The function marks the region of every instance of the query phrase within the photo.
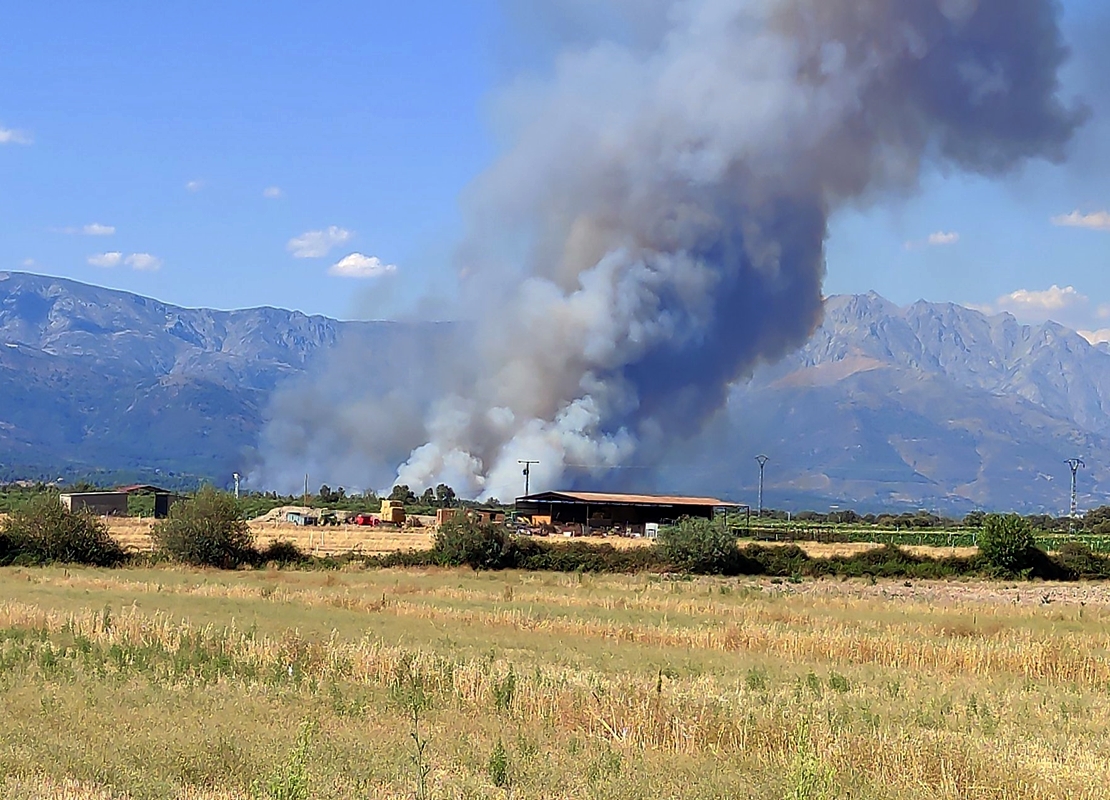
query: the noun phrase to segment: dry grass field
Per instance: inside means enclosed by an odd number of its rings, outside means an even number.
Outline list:
[[[425,570],[332,572],[44,569],[0,569],[0,796],[15,798],[558,798],[1023,799],[1110,798],[1110,587],[1091,585],[730,580]]]
[[[426,549],[432,547],[432,531],[428,528],[397,530],[344,525],[336,527],[302,527],[282,522],[265,522],[256,520],[250,523],[258,544],[263,547],[277,540],[292,542],[305,552],[320,556],[347,554],[351,552],[372,555],[412,549]],[[143,552],[151,550],[150,531],[154,521],[131,518],[108,518],[109,533],[129,550]],[[827,544],[811,542],[798,542],[799,546],[811,556],[820,557],[851,555],[881,546],[869,543],[843,543]],[[903,548],[913,553],[933,557],[974,555],[975,548],[911,547]],[[589,537],[585,541],[610,544],[618,548],[650,546],[652,540],[615,537]],[[762,546],[780,546],[773,542],[758,542]],[[561,541],[563,537],[549,537],[549,541]]]

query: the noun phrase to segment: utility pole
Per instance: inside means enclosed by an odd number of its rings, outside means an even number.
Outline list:
[[[309,476],[306,472],[304,483],[304,492],[302,500],[303,506],[306,510],[307,515],[307,507],[308,485]]]
[[[759,468],[758,508],[757,515],[758,518],[762,519],[763,501],[764,468],[769,459],[766,455],[760,454],[754,459],[758,462]]]
[[[1075,533],[1075,521],[1078,516],[1077,491],[1077,473],[1080,468],[1085,468],[1085,464],[1081,458],[1073,458],[1065,460],[1071,470],[1071,483],[1070,506],[1071,532]]]
[[[240,474],[237,472],[233,473],[235,499],[238,501],[240,498]]]
[[[537,465],[541,462],[537,460],[518,460],[518,463],[524,465],[522,473],[525,479],[525,496],[527,497],[530,493],[530,471],[532,465]]]

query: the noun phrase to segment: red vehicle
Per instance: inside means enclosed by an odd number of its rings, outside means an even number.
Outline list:
[[[379,525],[380,521],[378,518],[366,513],[360,513],[354,517],[353,521],[356,526],[371,526],[375,527]]]

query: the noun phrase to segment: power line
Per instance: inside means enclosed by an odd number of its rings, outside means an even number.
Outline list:
[[[524,464],[523,474],[525,481],[525,497],[529,496],[530,493],[529,488],[531,465],[537,465],[541,462],[537,460],[518,460],[518,464]]]

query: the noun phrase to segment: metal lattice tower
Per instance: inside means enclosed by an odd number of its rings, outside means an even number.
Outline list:
[[[1085,464],[1081,458],[1073,458],[1066,461],[1071,470],[1070,516],[1073,521],[1078,518],[1077,487],[1077,473],[1080,468],[1085,468]]]
[[[763,501],[763,494],[764,472],[765,465],[769,461],[769,457],[761,454],[754,459],[758,462],[759,466],[758,508],[757,517],[762,519]]]

